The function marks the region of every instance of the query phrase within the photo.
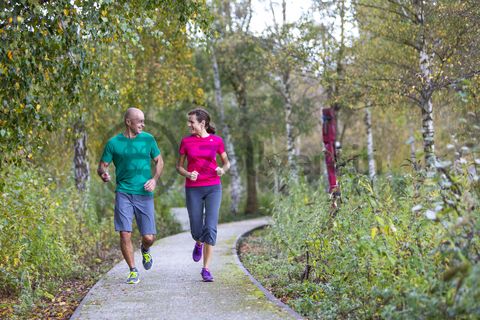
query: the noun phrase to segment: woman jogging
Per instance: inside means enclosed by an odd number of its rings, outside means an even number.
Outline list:
[[[193,261],[198,262],[203,257],[203,267],[200,274],[205,282],[213,282],[213,277],[209,270],[209,266],[212,258],[213,248],[216,242],[218,218],[222,195],[222,190],[220,178],[229,169],[230,165],[224,146],[222,138],[215,135],[215,128],[207,111],[203,109],[198,108],[188,112],[188,125],[191,135],[182,139],[179,150],[180,156],[176,168],[179,173],[186,178],[185,188],[186,194],[186,204],[189,216],[191,233],[195,243],[192,255]],[[216,157],[219,153],[223,164],[220,168],[217,164]],[[188,164],[185,170],[185,159]]]

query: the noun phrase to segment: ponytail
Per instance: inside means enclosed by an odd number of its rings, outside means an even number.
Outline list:
[[[207,133],[213,134],[217,133],[216,132],[215,124],[212,122],[211,122],[207,125],[206,124],[206,129]]]

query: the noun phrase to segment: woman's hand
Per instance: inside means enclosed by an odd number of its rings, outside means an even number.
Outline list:
[[[220,167],[218,167],[215,169],[218,176],[223,176],[225,173],[224,169]]]
[[[189,173],[189,176],[190,180],[195,181],[196,181],[199,174],[197,171],[193,171]]]

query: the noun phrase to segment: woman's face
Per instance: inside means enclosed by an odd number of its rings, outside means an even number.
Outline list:
[[[191,115],[188,115],[188,119],[187,124],[190,129],[192,135],[193,134],[201,135],[202,131],[205,127],[205,121],[199,122],[198,123],[197,118],[195,114]]]

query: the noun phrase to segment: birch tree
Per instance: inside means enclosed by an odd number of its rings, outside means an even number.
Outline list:
[[[238,168],[237,158],[231,136],[229,126],[225,118],[225,112],[221,88],[221,84],[219,70],[216,57],[215,48],[213,44],[211,47],[211,56],[214,81],[215,99],[217,108],[220,114],[220,121],[228,155],[230,162],[230,174],[232,178],[230,187],[231,197],[231,204],[230,211],[236,215],[239,211],[239,207],[242,191],[241,180]]]
[[[296,160],[296,154],[294,130],[293,117],[293,106],[294,104],[292,96],[292,73],[295,66],[295,58],[296,50],[295,46],[296,40],[292,33],[296,26],[287,23],[286,18],[286,0],[281,1],[281,21],[277,22],[274,6],[274,2],[270,1],[270,7],[274,26],[268,36],[272,43],[268,48],[268,52],[271,56],[266,61],[270,61],[269,67],[272,77],[272,87],[281,95],[283,102],[286,140],[286,145],[289,173],[293,181],[298,181],[298,170]]]
[[[367,152],[368,164],[368,168],[369,178],[373,183],[376,177],[376,169],[374,155],[373,134],[372,129],[372,125],[371,106],[368,102],[365,108],[365,121],[367,140]]]
[[[480,41],[477,34],[480,27],[480,2],[473,0],[459,1],[439,0],[441,1],[405,0],[357,0],[356,5],[360,31],[364,35],[365,44],[370,47],[369,54],[365,59],[370,61],[367,82],[371,86],[383,88],[384,92],[392,92],[408,99],[421,109],[423,145],[426,169],[430,171],[434,168],[436,162],[435,149],[434,102],[435,94],[446,88],[454,89],[458,84],[480,73]]]
[[[217,42],[218,63],[226,81],[232,88],[238,105],[240,115],[239,119],[241,123],[238,128],[242,134],[242,143],[244,154],[246,177],[246,202],[245,213],[256,213],[258,210],[257,185],[256,150],[254,140],[254,128],[252,124],[253,105],[252,107],[249,102],[249,86],[258,71],[258,60],[259,52],[257,39],[249,31],[252,14],[251,1],[220,1],[216,7],[217,18],[222,22],[220,30],[218,30],[220,39]]]

